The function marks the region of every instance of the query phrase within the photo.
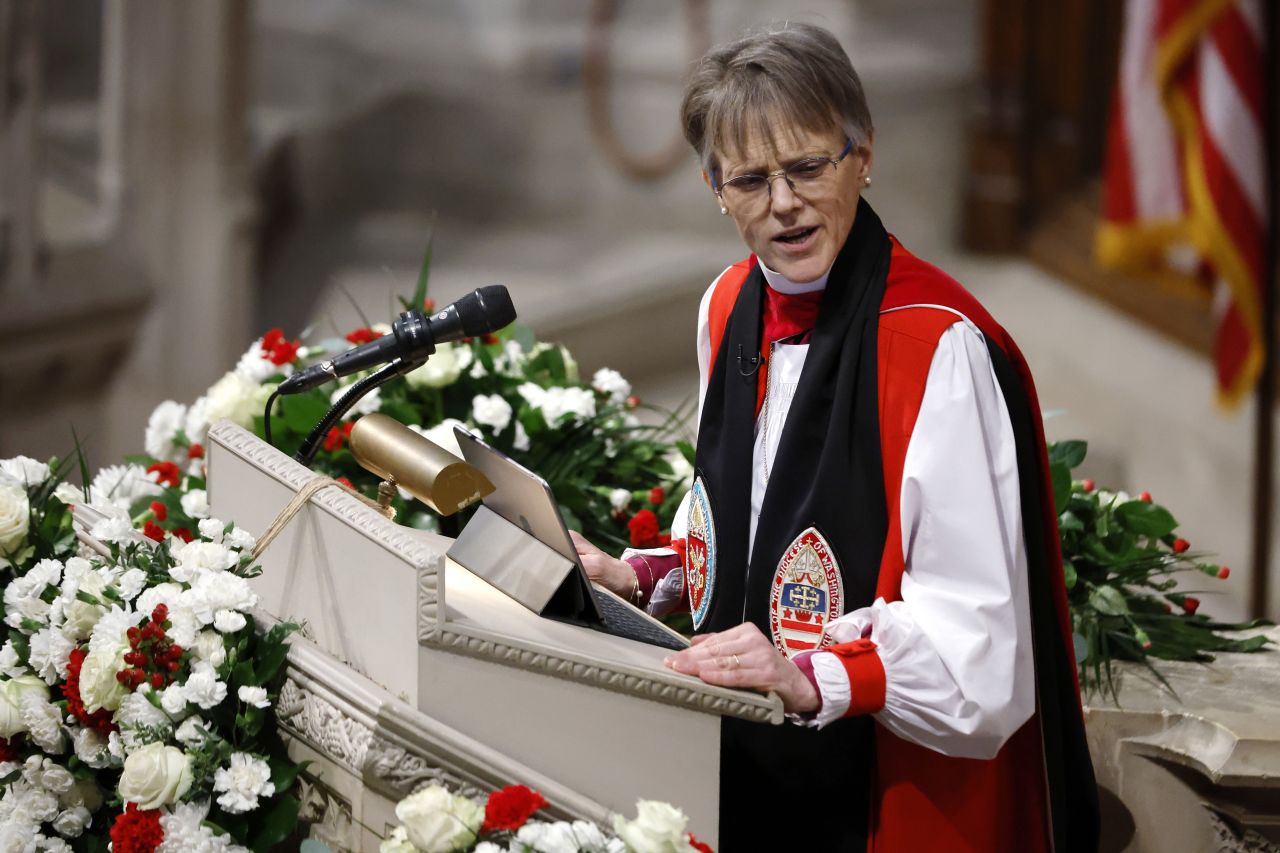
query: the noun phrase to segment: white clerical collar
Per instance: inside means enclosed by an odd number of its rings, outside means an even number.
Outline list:
[[[781,293],[792,295],[815,292],[824,289],[830,274],[830,268],[814,281],[798,283],[791,281],[780,273],[772,270],[760,261],[759,265],[769,287]]]

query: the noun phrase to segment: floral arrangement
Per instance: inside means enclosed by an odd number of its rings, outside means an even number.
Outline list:
[[[686,831],[687,817],[679,810],[663,802],[638,800],[638,817],[632,821],[615,815],[612,834],[590,821],[534,821],[533,815],[548,804],[541,794],[524,786],[510,786],[491,793],[483,805],[438,785],[431,785],[397,803],[396,816],[402,822],[380,846],[380,853],[580,853],[711,853],[711,848]]]
[[[529,331],[515,325],[495,335],[439,345],[430,360],[403,378],[369,393],[325,437],[312,467],[375,497],[378,479],[357,465],[347,446],[354,419],[372,412],[383,412],[458,455],[453,428],[461,424],[549,480],[568,524],[605,547],[651,547],[666,543],[665,533],[681,497],[692,481],[692,445],[672,440],[683,417],[678,413],[664,413],[660,426],[642,426],[635,413],[641,405],[624,376],[607,368],[596,371],[588,384],[580,381],[577,364],[565,348],[535,341]],[[199,462],[209,424],[225,417],[264,436],[264,406],[277,384],[307,362],[375,339],[391,330],[386,324],[373,324],[309,346],[287,338],[276,328],[252,344],[233,369],[190,406],[170,401],[160,404],[150,418],[146,433],[147,456],[132,460],[145,466],[168,465],[172,473]],[[337,385],[279,399],[272,411],[271,436],[277,448],[294,453],[312,428],[359,377],[350,376]],[[399,519],[414,526],[438,528],[441,520],[403,491],[395,503]],[[190,521],[182,517],[163,527],[174,533]]]
[[[1065,441],[1049,445],[1049,456],[1059,522],[1065,579],[1072,617],[1081,685],[1086,692],[1108,692],[1116,699],[1112,662],[1117,659],[1141,662],[1168,687],[1150,659],[1213,661],[1215,652],[1250,652],[1262,650],[1270,640],[1260,635],[1245,637],[1223,635],[1222,631],[1239,631],[1270,623],[1261,620],[1241,623],[1220,623],[1199,612],[1201,601],[1180,577],[1225,580],[1231,575],[1229,567],[1205,560],[1205,553],[1192,550],[1190,542],[1176,535],[1179,522],[1146,491],[1136,496],[1097,488],[1093,480],[1072,478],[1072,470],[1084,461],[1088,445],[1081,441]]]
[[[300,767],[288,759],[269,713],[285,660],[290,624],[259,630],[248,615],[257,601],[246,580],[254,574],[252,535],[207,516],[207,510],[195,481],[166,466],[115,466],[102,470],[85,491],[65,483],[66,466],[19,458],[0,461],[0,563],[5,635],[0,662],[0,849],[68,851],[224,851],[269,849],[293,831],[300,803],[290,792]],[[103,545],[103,553],[77,551],[70,506],[88,501],[99,517],[90,534]],[[159,529],[156,518],[190,524],[180,535]]]

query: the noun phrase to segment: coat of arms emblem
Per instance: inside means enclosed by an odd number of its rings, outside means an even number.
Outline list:
[[[689,508],[685,574],[685,578],[694,628],[699,629],[708,614],[715,581],[716,563],[716,549],[715,528],[708,494],[703,478],[697,477],[692,488]]]
[[[789,658],[800,652],[823,648],[830,644],[830,639],[824,635],[825,626],[843,613],[842,577],[830,547],[815,527],[809,527],[794,540],[780,561],[771,586],[769,619],[773,641],[778,649]]]

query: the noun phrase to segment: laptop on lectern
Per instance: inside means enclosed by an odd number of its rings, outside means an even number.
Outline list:
[[[465,461],[482,472],[494,486],[493,492],[483,498],[481,512],[490,511],[509,523],[491,541],[476,543],[479,548],[503,547],[499,539],[527,535],[541,543],[546,559],[524,557],[520,564],[493,571],[474,567],[458,557],[467,549],[465,529],[449,555],[495,586],[543,616],[678,651],[689,646],[688,639],[605,588],[590,581],[574,547],[551,488],[544,479],[465,430],[454,427]],[[538,589],[549,591],[549,595],[532,593]]]

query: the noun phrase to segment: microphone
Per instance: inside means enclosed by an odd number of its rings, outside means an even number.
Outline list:
[[[403,312],[393,324],[392,333],[294,373],[279,384],[276,394],[287,395],[309,390],[339,377],[362,371],[398,359],[413,361],[426,359],[434,352],[438,344],[493,332],[510,324],[517,316],[506,286],[494,285],[480,288],[428,317],[418,310]]]

